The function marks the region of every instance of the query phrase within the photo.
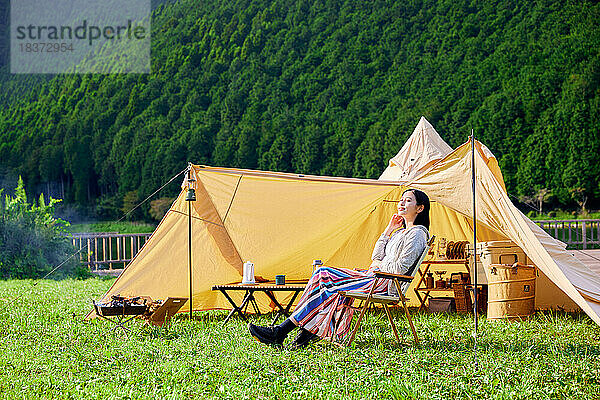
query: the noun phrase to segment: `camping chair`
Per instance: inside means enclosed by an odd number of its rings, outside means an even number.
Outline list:
[[[388,305],[397,305],[400,301],[403,307],[416,344],[420,343],[410,315],[406,302],[405,294],[415,276],[417,271],[432,247],[436,236],[432,236],[420,257],[417,260],[410,271],[410,275],[403,275],[379,271],[375,272],[375,279],[368,294],[356,291],[346,291],[340,292],[342,297],[361,300],[363,301],[362,307],[358,307],[346,306],[356,310],[361,310],[360,314],[351,333],[345,345],[350,345],[354,338],[364,315],[371,304],[382,304],[387,316],[397,341],[401,342]],[[372,294],[380,279],[391,279],[395,285],[399,295],[386,295]],[[405,284],[403,289],[401,282]]]

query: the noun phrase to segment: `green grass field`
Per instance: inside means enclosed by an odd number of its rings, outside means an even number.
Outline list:
[[[353,347],[342,349],[327,343],[317,343],[298,351],[281,350],[261,345],[249,336],[245,325],[239,319],[222,326],[226,311],[198,312],[198,318],[191,323],[181,315],[167,328],[148,328],[137,322],[133,324],[135,332],[129,339],[111,333],[111,324],[100,320],[84,322],[83,317],[91,308],[91,300],[99,297],[113,281],[94,278],[86,280],[38,281],[0,281],[0,398],[50,398],[179,399],[183,398],[288,399],[476,399],[600,399],[600,328],[585,315],[539,314],[527,323],[481,323],[477,369],[474,362],[471,318],[454,315],[416,315],[415,322],[423,343],[419,348],[411,344],[409,332],[405,331],[406,345],[397,345],[386,325],[385,314],[370,314]],[[257,321],[266,323],[267,317],[258,317]]]
[[[526,211],[527,215],[533,220],[564,220],[587,219],[600,219],[600,212],[595,211],[585,214],[560,210],[549,210],[551,211],[546,211],[542,214],[534,212]]]

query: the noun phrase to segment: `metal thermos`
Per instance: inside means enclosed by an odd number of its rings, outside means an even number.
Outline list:
[[[252,262],[248,261],[243,264],[243,269],[242,284],[254,284],[255,282],[254,269],[254,265]]]

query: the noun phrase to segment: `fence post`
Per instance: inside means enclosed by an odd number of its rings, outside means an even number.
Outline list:
[[[98,237],[94,237],[94,270],[98,270],[98,264],[97,262],[99,261],[98,257],[99,253],[98,246]]]
[[[112,251],[112,237],[109,237],[108,240],[108,244],[109,260],[113,260]],[[111,263],[109,263],[109,270],[112,270],[113,268],[113,264]]]
[[[82,252],[83,244],[83,239],[81,238],[79,238],[79,249],[80,253],[79,254],[79,259],[81,263],[84,259],[83,250]]]
[[[88,267],[91,271],[92,267],[92,251],[91,240],[89,237],[87,240],[87,257]]]
[[[568,230],[569,234],[568,235],[568,243],[572,243],[572,230],[571,232],[572,227],[571,226],[572,222],[570,221],[569,221],[568,226],[569,227]]]
[[[120,239],[117,235],[116,239],[117,249],[117,253],[116,258],[117,260],[121,260],[121,246]]]
[[[107,259],[106,254],[106,237],[103,237],[102,240],[102,247],[103,261],[106,261]]]
[[[584,250],[587,249],[587,238],[586,225],[586,221],[582,221],[582,223],[583,247]]]

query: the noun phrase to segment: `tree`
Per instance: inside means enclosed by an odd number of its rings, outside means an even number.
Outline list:
[[[519,201],[523,202],[537,209],[539,214],[543,214],[543,204],[553,198],[553,194],[550,189],[544,188],[539,188],[534,190],[533,194],[528,196],[523,195],[519,197]]]
[[[588,215],[588,210],[587,212],[586,205],[588,200],[588,196],[586,192],[585,188],[579,187],[575,187],[577,188],[573,188],[569,189],[569,192],[572,198],[577,204],[579,206],[581,210],[581,214],[585,216]]]

